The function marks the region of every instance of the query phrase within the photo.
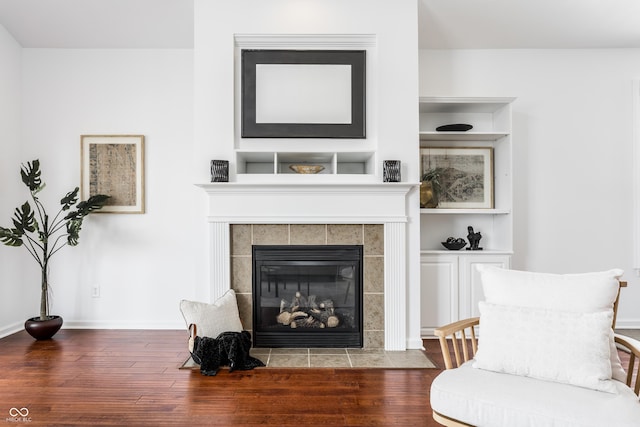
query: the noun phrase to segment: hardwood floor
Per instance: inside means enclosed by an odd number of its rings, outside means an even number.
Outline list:
[[[214,377],[204,377],[198,371],[177,369],[188,356],[185,331],[62,330],[51,341],[35,341],[23,331],[0,340],[0,420],[14,425],[53,426],[156,426],[201,425],[236,426],[249,425],[278,426],[295,425],[377,426],[434,426],[429,401],[429,385],[440,369],[259,369],[229,373],[225,367]],[[427,354],[439,368],[443,366],[437,341],[425,340]]]

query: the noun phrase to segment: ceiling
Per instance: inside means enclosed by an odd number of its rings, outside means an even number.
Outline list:
[[[424,49],[543,48],[623,48],[640,47],[640,0],[419,0],[419,46]],[[193,0],[0,0],[0,22],[24,48],[193,48]]]
[[[29,48],[193,48],[193,0],[0,0],[0,22],[22,47]]]

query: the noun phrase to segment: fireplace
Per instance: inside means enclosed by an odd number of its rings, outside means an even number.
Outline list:
[[[253,343],[255,347],[356,347],[363,348],[363,245],[253,245],[252,250]]]
[[[408,240],[409,230],[413,227],[408,220],[410,211],[417,211],[418,204],[412,202],[417,194],[409,195],[416,185],[412,183],[345,182],[329,176],[295,177],[292,181],[283,175],[277,175],[278,182],[267,182],[260,175],[260,182],[238,182],[198,184],[206,193],[206,210],[208,225],[208,256],[206,261],[210,300],[215,300],[230,288],[235,289],[245,329],[253,326],[251,244],[365,244],[364,329],[364,348],[383,348],[389,352],[423,347],[419,333],[419,280],[415,281],[415,267],[419,262],[419,250],[414,239]],[[356,241],[349,236],[336,238],[332,231],[333,227],[348,228],[359,225],[364,231]],[[326,229],[325,238],[318,240],[300,235],[298,231],[309,228],[322,227]],[[243,230],[250,229],[250,239],[231,237],[231,229],[239,224]],[[377,230],[373,235],[380,247],[372,251],[367,243],[370,228]],[[368,274],[372,267],[381,274]],[[379,281],[371,282],[370,277],[380,277]],[[278,229],[273,236],[267,230]]]

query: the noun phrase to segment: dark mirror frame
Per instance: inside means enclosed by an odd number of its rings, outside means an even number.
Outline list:
[[[241,105],[242,109],[241,126],[241,137],[248,138],[365,138],[366,70],[366,51],[362,50],[241,50]],[[351,123],[347,124],[323,123],[256,123],[256,64],[324,64],[351,65]]]

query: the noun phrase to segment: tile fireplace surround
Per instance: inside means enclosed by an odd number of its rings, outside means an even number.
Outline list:
[[[407,288],[406,251],[407,194],[417,184],[401,183],[361,183],[355,184],[319,183],[213,183],[199,185],[207,194],[207,215],[209,226],[209,278],[211,299],[214,300],[232,287],[237,291],[243,324],[251,326],[251,244],[363,244],[365,257],[364,272],[364,348],[383,348],[390,351],[407,350],[406,315],[406,292]]]
[[[363,304],[364,348],[384,348],[384,231],[382,225],[373,224],[234,224],[231,227],[231,271],[232,275],[231,286],[236,291],[241,319],[247,330],[252,324],[252,245],[364,245],[364,296]]]

